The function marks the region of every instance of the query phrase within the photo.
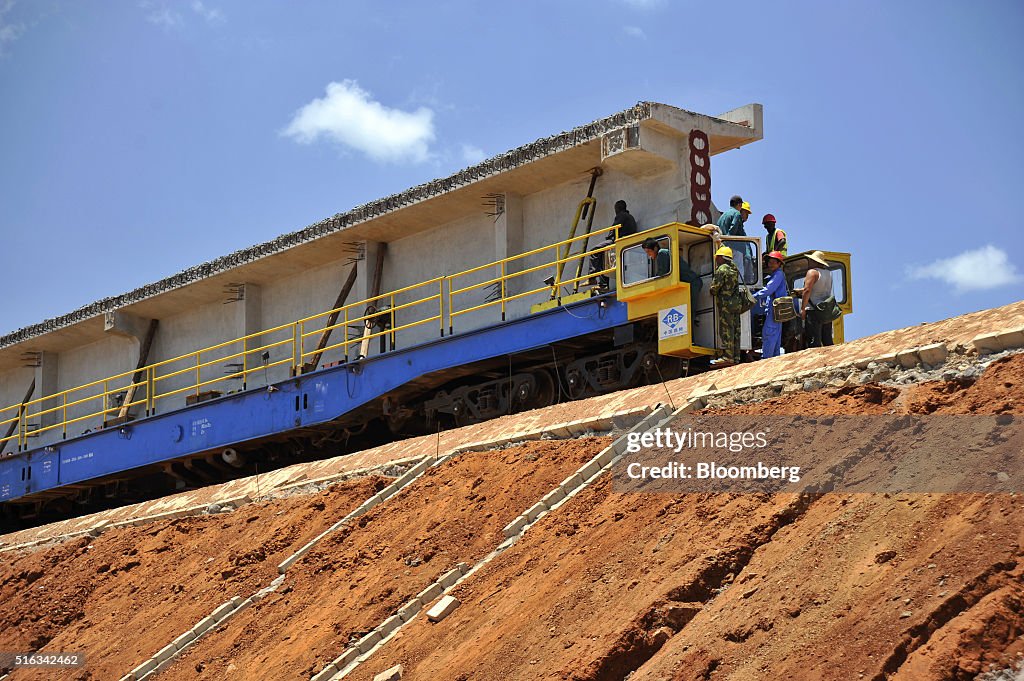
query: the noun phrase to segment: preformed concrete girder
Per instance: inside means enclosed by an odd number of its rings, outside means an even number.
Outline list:
[[[138,316],[119,310],[104,313],[104,333],[135,339],[140,342],[146,335],[152,320],[148,318]]]

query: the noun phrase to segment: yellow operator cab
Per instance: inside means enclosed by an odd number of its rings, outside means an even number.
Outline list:
[[[627,304],[629,321],[656,318],[659,354],[688,358],[715,355],[718,346],[716,311],[710,288],[714,271],[714,251],[716,247],[710,230],[681,223],[671,223],[618,240],[615,247],[617,287],[616,297]],[[762,277],[761,241],[755,237],[722,237],[722,244],[733,249],[733,261],[739,270],[741,283],[753,290],[761,287]],[[741,349],[751,349],[752,339],[749,311],[743,315],[741,322]],[[658,243],[661,265],[642,248],[645,240],[654,238]],[[690,290],[699,288],[681,279],[681,272],[688,267],[700,281],[699,289],[692,294]]]

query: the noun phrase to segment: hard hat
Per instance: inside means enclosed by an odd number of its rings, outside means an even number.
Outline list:
[[[727,246],[720,246],[715,253],[715,257],[720,257],[718,256],[729,258],[731,259],[733,257],[733,253],[731,248]]]
[[[777,221],[774,215],[769,213],[764,216],[762,222],[765,223],[776,223]]]
[[[766,258],[772,258],[777,260],[781,263],[784,263],[785,258],[781,252],[776,250],[771,252],[767,254]]]
[[[749,203],[744,201],[741,205],[741,210],[744,210],[748,212],[751,212],[751,207]]]

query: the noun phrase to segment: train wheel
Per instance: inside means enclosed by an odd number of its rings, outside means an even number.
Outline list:
[[[576,368],[572,368],[567,371],[566,376],[566,387],[569,398],[573,400],[581,398],[585,393],[587,385],[585,376],[581,370]]]
[[[546,407],[554,404],[557,398],[557,392],[553,377],[549,371],[543,370],[533,372],[535,387],[527,408],[534,409]]]

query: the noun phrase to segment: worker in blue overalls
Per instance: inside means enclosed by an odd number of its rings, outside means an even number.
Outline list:
[[[782,331],[782,324],[774,320],[773,307],[773,301],[777,298],[788,295],[786,280],[782,268],[784,261],[784,257],[780,251],[772,251],[766,257],[767,266],[770,273],[768,281],[765,287],[753,295],[759,304],[766,308],[766,313],[762,331],[762,359],[779,356],[781,347]]]

